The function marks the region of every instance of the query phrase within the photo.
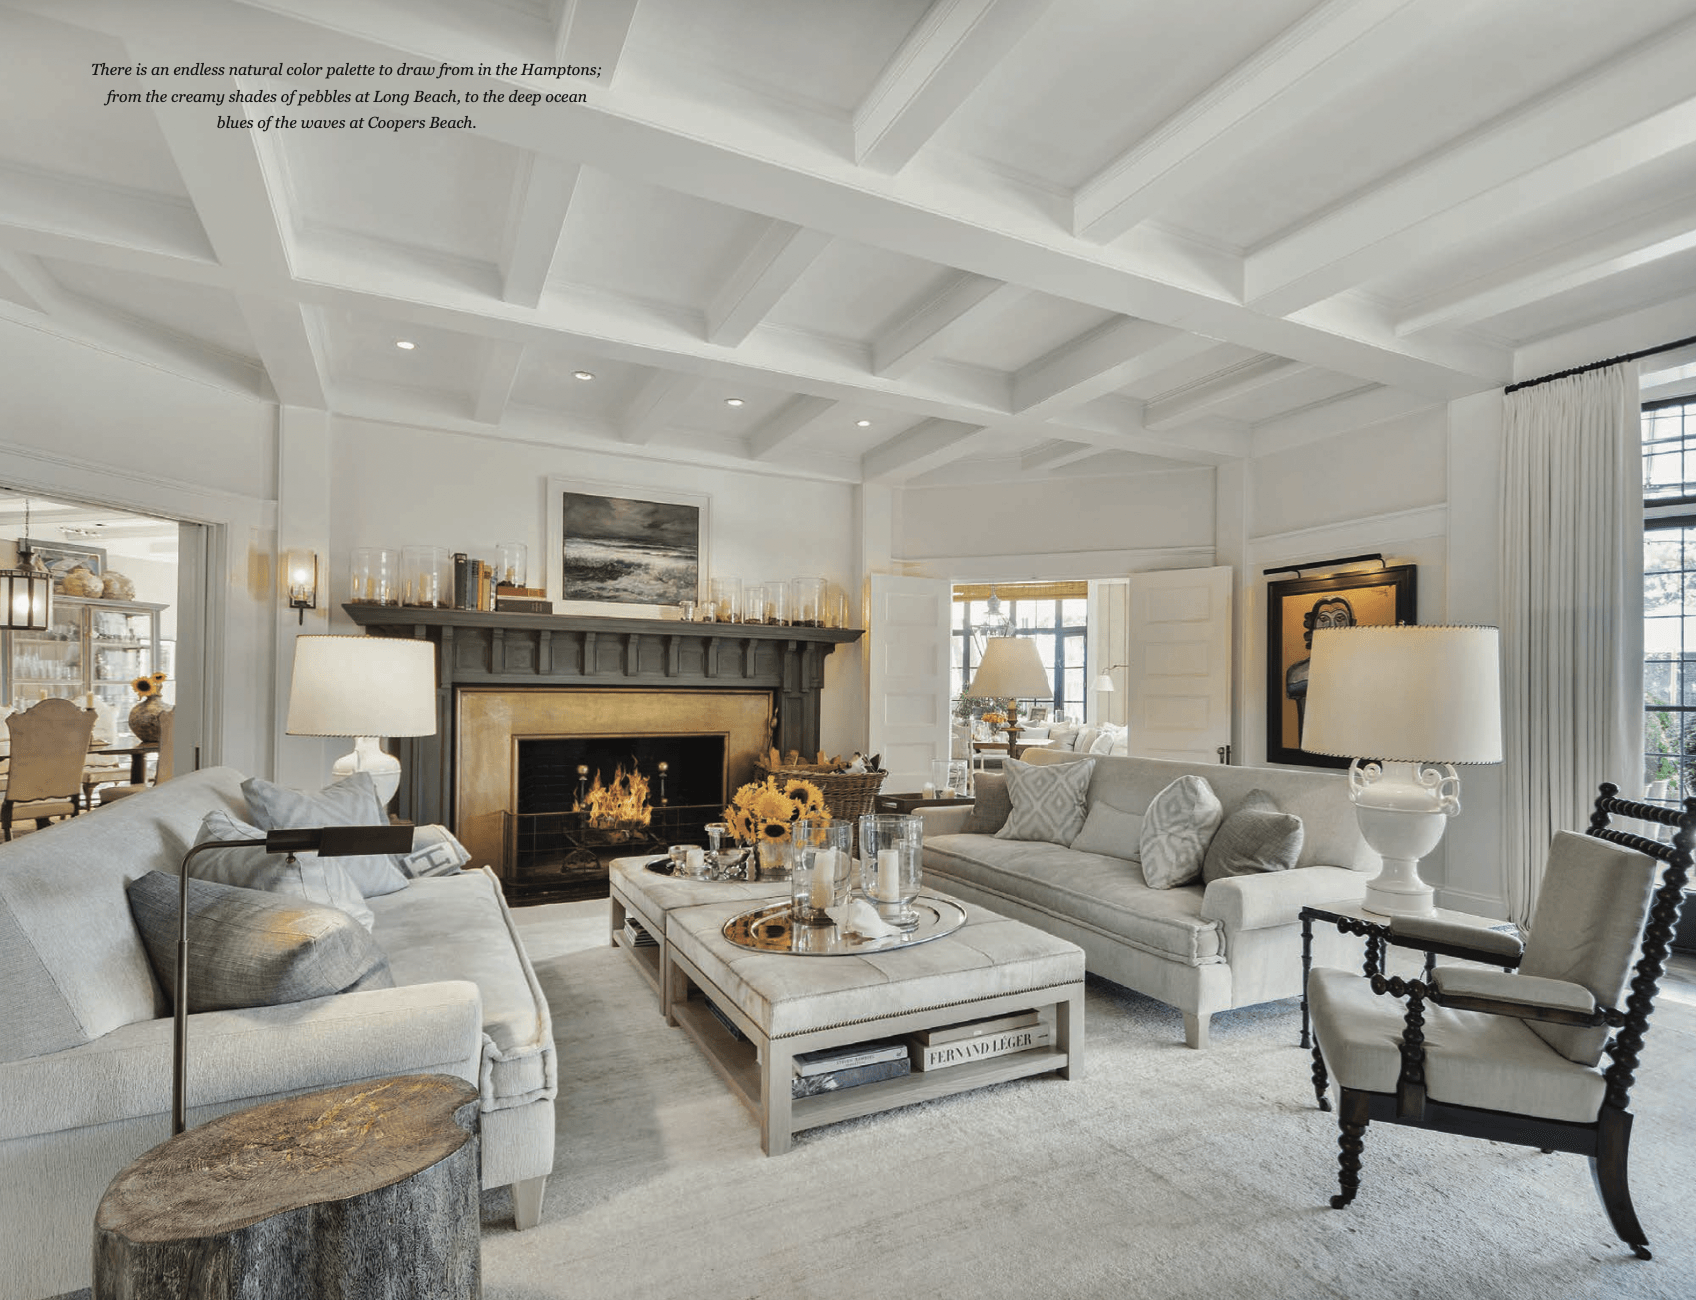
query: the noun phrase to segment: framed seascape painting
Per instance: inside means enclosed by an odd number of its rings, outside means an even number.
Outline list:
[[[561,602],[558,612],[660,618],[685,601],[704,602],[708,568],[708,543],[710,536],[710,498],[704,495],[663,491],[549,477],[547,520],[549,596]]]
[[[1267,762],[1347,769],[1350,759],[1308,753],[1300,748],[1301,727],[1304,718],[1313,630],[1325,628],[1355,626],[1387,626],[1417,623],[1416,565],[1403,565],[1372,570],[1268,583],[1267,682]]]

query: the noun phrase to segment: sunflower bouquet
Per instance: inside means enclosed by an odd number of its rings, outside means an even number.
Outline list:
[[[1008,718],[1005,713],[998,711],[987,711],[981,715],[981,720],[993,730],[999,730],[1007,724]]]
[[[143,701],[158,696],[162,693],[167,674],[163,672],[157,672],[147,676],[137,677],[131,681],[131,687]]]
[[[812,782],[797,778],[783,779],[772,775],[763,781],[746,784],[737,790],[729,806],[724,810],[723,819],[737,841],[746,844],[780,841],[787,836],[793,823],[801,817],[829,822],[829,815],[821,789]]]

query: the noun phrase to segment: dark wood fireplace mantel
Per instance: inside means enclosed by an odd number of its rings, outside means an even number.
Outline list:
[[[864,633],[858,629],[708,623],[569,615],[532,615],[349,604],[342,609],[369,634],[429,639],[438,645],[437,735],[394,741],[403,766],[399,813],[415,821],[453,824],[455,689],[470,686],[620,689],[771,690],[777,711],[776,746],[810,755],[818,750],[825,658],[840,644],[856,642]]]

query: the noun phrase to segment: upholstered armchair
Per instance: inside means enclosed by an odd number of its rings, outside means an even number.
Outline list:
[[[38,827],[45,827],[51,817],[77,815],[83,772],[96,715],[67,699],[45,699],[25,711],[12,714],[7,720],[10,736],[10,760],[4,796],[0,801],[0,838],[10,840],[15,812],[36,820]]]
[[[1413,918],[1395,918],[1385,925],[1350,923],[1369,938],[1506,969],[1438,964],[1421,980],[1316,968],[1307,989],[1316,1037],[1313,1078],[1322,1109],[1329,1075],[1339,1085],[1340,1190],[1330,1203],[1340,1210],[1358,1194],[1365,1130],[1375,1120],[1586,1156],[1613,1228],[1640,1258],[1650,1258],[1647,1239],[1632,1206],[1626,1173],[1631,1129],[1630,1094],[1696,841],[1696,799],[1685,800],[1683,813],[1616,798],[1617,786],[1604,785],[1586,834],[1559,833],[1553,843],[1524,952],[1511,940]],[[1608,828],[1610,814],[1678,827],[1671,844]]]

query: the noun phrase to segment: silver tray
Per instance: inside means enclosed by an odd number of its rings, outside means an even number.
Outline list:
[[[722,928],[723,937],[732,944],[752,951],[807,956],[860,956],[915,946],[953,933],[966,923],[966,914],[957,903],[937,896],[921,894],[911,904],[922,919],[913,931],[868,940],[842,933],[836,925],[793,925],[789,900],[764,905],[730,918]]]
[[[675,871],[669,857],[651,859],[643,864],[646,870],[666,877],[700,883],[744,884],[749,883],[762,883],[787,884],[789,879],[787,870],[775,871],[756,867],[752,882],[742,874],[719,876],[713,875],[698,877],[681,875]],[[745,863],[752,850],[741,850],[741,857],[729,865],[734,869],[745,869]],[[726,856],[734,856],[727,852]]]

